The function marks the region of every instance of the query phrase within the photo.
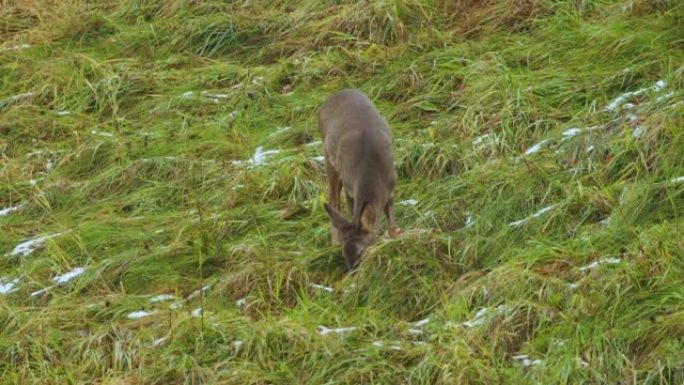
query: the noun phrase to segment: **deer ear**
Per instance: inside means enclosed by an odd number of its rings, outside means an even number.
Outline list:
[[[341,229],[349,226],[350,224],[339,211],[334,208],[329,204],[325,202],[324,206],[332,222],[335,227]]]

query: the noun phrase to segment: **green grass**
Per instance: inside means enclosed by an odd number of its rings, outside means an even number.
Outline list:
[[[684,240],[684,27],[684,7],[676,1],[486,1],[396,0],[377,2],[288,0],[283,2],[79,1],[64,2],[16,1],[0,12],[0,208],[21,207],[0,217],[0,289],[19,278],[14,291],[0,295],[0,383],[193,384],[681,384],[684,380]],[[396,214],[402,234],[371,247],[355,274],[347,274],[339,249],[329,246],[329,224],[322,206],[327,197],[315,111],[327,95],[346,86],[366,91],[392,126],[397,173]],[[30,239],[55,233],[28,255],[12,252],[15,246]],[[85,273],[59,285],[54,278],[84,266]],[[605,110],[618,96],[643,89],[614,110]],[[259,147],[272,152],[261,165],[249,161]],[[141,318],[128,317],[139,310],[151,313]],[[153,303],[159,294],[174,296]]]

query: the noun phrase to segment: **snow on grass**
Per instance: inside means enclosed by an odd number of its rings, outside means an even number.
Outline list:
[[[155,339],[153,340],[152,345],[153,347],[157,347],[165,343],[168,339],[167,337],[160,337],[162,338]]]
[[[29,44],[22,43],[24,44],[15,45],[10,47],[6,47],[1,49],[0,52],[6,51],[17,50],[21,50],[30,48],[32,46]]]
[[[91,132],[92,135],[95,135],[105,137],[113,138],[115,136],[111,133],[107,132],[101,132],[93,129]]]
[[[16,278],[12,280],[10,280],[0,277],[0,294],[8,294],[13,292],[17,290],[17,286],[20,281],[20,278]]]
[[[161,294],[151,297],[149,300],[150,303],[154,303],[167,301],[177,298],[173,295],[167,294]]]
[[[475,147],[480,145],[484,143],[484,141],[488,139],[491,135],[489,134],[485,134],[475,138],[472,142],[472,146]]]
[[[262,146],[257,147],[253,156],[249,159],[245,161],[237,160],[233,160],[231,164],[238,165],[246,164],[249,166],[257,166],[262,165],[265,163],[267,156],[275,154],[282,152],[279,150],[264,150]]]
[[[684,183],[684,176],[679,176],[681,177],[678,177],[670,179],[670,182],[673,183]]]
[[[23,204],[19,204],[19,205],[7,207],[6,208],[0,209],[0,217],[3,216],[5,216],[13,212],[18,211],[23,208],[24,205]]]
[[[399,341],[395,341],[390,344],[391,345],[386,345],[384,341],[378,340],[372,342],[372,345],[378,348],[382,348],[386,347],[389,349],[398,351],[402,350],[401,346]]]
[[[260,165],[264,163],[267,156],[274,154],[276,154],[280,152],[280,150],[263,150],[263,147],[259,146],[255,151],[254,155],[253,156],[250,160],[252,164],[256,165]]]
[[[248,298],[241,298],[236,301],[236,306],[241,308],[242,307],[246,305],[247,299]]]
[[[580,267],[579,270],[583,272],[599,267],[601,265],[605,265],[603,264],[610,265],[619,264],[622,260],[618,258],[604,258],[606,259],[601,259],[593,262],[584,266]]]
[[[524,155],[530,155],[535,153],[541,150],[545,144],[549,142],[551,140],[547,139],[544,139],[530,147],[524,152]]]
[[[430,318],[427,318],[420,320],[414,323],[414,326],[419,327],[423,326],[430,322]]]
[[[319,334],[323,335],[334,334],[342,334],[354,331],[358,328],[356,327],[346,327],[334,328],[330,328],[320,325],[317,327]]]
[[[191,316],[195,318],[199,318],[201,317],[203,313],[203,309],[201,308],[196,308],[192,310],[191,315]]]
[[[70,111],[60,110],[62,111],[55,111],[55,114],[58,116],[67,116],[71,114]]]
[[[465,222],[464,227],[466,229],[470,228],[474,225],[475,221],[474,220],[470,214],[468,214],[468,215]]]
[[[138,319],[150,316],[156,313],[158,311],[149,311],[142,310],[138,311],[135,311],[128,314],[127,317],[129,319]]]
[[[79,276],[83,274],[87,269],[86,267],[77,267],[66,273],[53,278],[51,279],[58,284],[58,285],[66,283]]]
[[[325,159],[324,156],[317,156],[312,159],[316,160],[318,162],[323,163]]]
[[[321,284],[310,283],[309,286],[316,289],[325,291],[331,293],[333,292],[333,288],[331,287],[320,285]]]
[[[28,240],[19,244],[10,252],[5,254],[7,256],[13,256],[21,254],[25,257],[29,255],[39,247],[47,240],[61,235],[63,233],[57,233],[49,235],[41,236],[34,238]]]
[[[573,127],[569,128],[563,131],[562,135],[563,135],[561,141],[564,141],[574,137],[583,133],[595,130],[599,127],[597,126],[593,126],[584,128]]]
[[[538,359],[531,360],[528,355],[519,355],[513,356],[513,359],[520,362],[521,363],[523,367],[527,367],[540,365],[544,362],[542,360]]]
[[[36,291],[35,291],[30,294],[31,297],[35,297],[41,294],[46,292],[52,288],[52,286],[50,286],[43,289]]]
[[[667,87],[667,83],[662,80],[658,80],[653,86],[649,87],[645,87],[638,90],[624,93],[620,95],[611,101],[605,108],[606,111],[614,111],[618,109],[624,105],[628,100],[634,97],[639,96],[645,93],[650,90],[654,92],[659,92],[663,90]]]
[[[227,94],[217,93],[212,93],[205,91],[203,91],[199,94],[203,97],[204,97],[216,100],[225,99],[227,99],[231,96]]]
[[[409,199],[405,200],[398,202],[400,205],[409,206],[413,206],[417,204],[418,202],[417,200],[413,199]]]
[[[490,315],[499,314],[507,310],[507,307],[504,305],[499,305],[493,310],[489,308],[480,308],[472,319],[462,322],[461,325],[467,328],[471,328],[482,325],[489,317]]]
[[[32,92],[25,92],[27,93],[22,93],[11,96],[1,101],[0,102],[0,108],[2,108],[10,104],[14,103],[23,99],[32,97],[35,94]]]
[[[510,226],[517,227],[531,220],[540,216],[549,211],[555,207],[555,205],[551,205],[541,209],[530,216],[526,218],[520,220],[514,221],[509,223]]]
[[[489,312],[489,308],[480,308],[476,313],[474,317],[471,320],[465,321],[461,324],[467,328],[470,328],[481,325],[483,324],[486,318],[487,313]]]

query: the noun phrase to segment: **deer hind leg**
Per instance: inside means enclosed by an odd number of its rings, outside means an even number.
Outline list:
[[[388,234],[391,238],[395,238],[398,234],[398,230],[396,226],[393,209],[393,198],[391,195],[384,208],[385,215],[388,221]]]
[[[341,212],[341,208],[340,195],[342,184],[338,173],[329,162],[326,155],[325,163],[330,204],[337,210]],[[331,232],[332,244],[333,246],[339,244],[341,237],[340,231],[334,227],[331,221]]]

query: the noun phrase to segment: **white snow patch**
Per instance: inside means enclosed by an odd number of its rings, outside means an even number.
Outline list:
[[[632,131],[632,136],[635,138],[639,138],[645,133],[646,129],[644,126],[643,126],[637,125],[639,126],[634,127]]]
[[[310,285],[309,286],[313,288],[326,291],[330,293],[334,292],[332,287],[325,286],[318,284],[314,283],[310,283]]]
[[[70,115],[70,111],[67,111],[64,110],[60,111],[55,111],[55,114],[58,116],[65,116]]]
[[[202,91],[200,95],[204,97],[210,98],[213,99],[228,99],[229,97],[229,95],[225,94],[215,93],[211,93],[206,91]]]
[[[19,204],[19,205],[8,207],[1,209],[0,210],[0,216],[5,216],[11,213],[19,210],[23,208],[24,205],[23,204]]]
[[[524,155],[530,155],[535,153],[541,150],[544,144],[545,144],[550,141],[549,139],[545,139],[541,141],[528,148],[524,153]]]
[[[263,150],[263,147],[259,146],[260,147],[257,147],[253,156],[250,160],[251,163],[255,165],[260,165],[264,163],[267,156],[269,155],[276,154],[280,152],[280,150]]]
[[[673,92],[669,92],[656,98],[656,103],[660,103],[661,102],[664,100],[671,98],[674,94]]]
[[[43,293],[48,291],[48,290],[52,288],[52,286],[50,286],[43,289],[36,291],[33,292],[29,295],[32,297],[38,296],[39,295]]]
[[[236,349],[240,349],[244,343],[244,342],[240,340],[235,340],[237,341],[233,341],[232,346]]]
[[[35,94],[32,92],[25,92],[27,93],[23,93],[11,96],[0,102],[0,106],[3,106],[8,104],[13,103],[22,99],[31,97]]]
[[[155,339],[153,340],[152,345],[153,347],[157,347],[161,345],[166,342],[168,338],[166,337],[160,337],[162,338]]]
[[[463,322],[462,325],[468,328],[472,328],[473,327],[478,326],[484,323],[486,314],[489,312],[489,308],[480,308],[475,315],[473,319]]]
[[[520,361],[523,367],[527,367],[540,365],[544,362],[543,361],[539,359],[530,360],[528,356],[529,355],[515,355],[517,356],[513,356],[513,360]]]
[[[619,264],[622,260],[618,258],[605,258],[591,263],[581,267],[580,268],[579,270],[583,272],[588,270],[597,268],[598,267],[603,264],[610,264],[608,265]]]
[[[31,179],[29,182],[29,183],[31,186],[35,186],[37,184],[38,180],[36,179]]]
[[[206,284],[208,285],[203,286],[201,290],[196,290],[187,297],[188,300],[192,299],[196,297],[200,294],[200,291],[203,293],[207,293],[206,292],[211,286],[211,284]]]
[[[396,341],[390,345],[387,346],[390,349],[399,351],[402,350],[400,344],[400,342]],[[372,343],[372,345],[378,348],[382,348],[386,346],[384,341],[378,340],[377,340]]]
[[[92,135],[96,135],[105,137],[109,137],[111,138],[115,136],[111,133],[107,132],[101,132],[93,129],[91,132]]]
[[[586,151],[587,153],[591,153],[594,149],[594,147],[595,146],[591,145],[587,147]]]
[[[347,333],[353,331],[357,329],[357,327],[346,327],[334,328],[330,328],[320,325],[319,324],[318,329],[319,334],[323,335],[334,334],[340,334]]]
[[[49,235],[41,236],[28,240],[17,245],[13,250],[14,251],[4,254],[7,256],[13,256],[21,254],[25,257],[30,254],[40,246],[47,240],[58,236],[63,233],[56,233]]]
[[[573,289],[575,289],[579,287],[579,283],[568,283],[568,288]]]
[[[571,138],[580,134],[583,130],[579,128],[574,127],[572,128],[566,129],[562,134],[565,140],[566,139]]]
[[[138,311],[132,312],[127,315],[127,318],[132,319],[138,319],[146,317],[152,315],[156,313],[156,311],[147,311],[142,310]]]
[[[176,298],[174,295],[168,294],[161,294],[153,296],[149,300],[149,302],[153,303],[167,301]]]
[[[616,98],[604,108],[607,111],[614,111],[620,107],[624,105],[627,100],[633,97],[642,95],[650,89],[655,92],[659,92],[663,90],[667,87],[667,83],[662,80],[658,80],[653,86],[649,87],[642,88],[638,90],[624,93]]]
[[[488,134],[485,134],[475,138],[472,143],[472,146],[477,146],[481,144],[492,135]]]
[[[238,307],[242,307],[246,305],[247,299],[248,298],[241,298],[236,301],[236,306]]]
[[[188,98],[193,96],[194,94],[194,92],[192,91],[188,91],[184,93],[181,96],[185,98]]]
[[[430,319],[431,318],[426,318],[421,320],[420,320],[414,323],[414,326],[419,327],[420,327],[429,323]]]
[[[492,313],[497,314],[504,312],[508,308],[504,305],[499,305],[493,310],[484,307],[479,309],[471,320],[465,321],[460,325],[462,325],[467,328],[471,328],[482,325],[488,317],[487,316]]]
[[[473,220],[472,216],[468,214],[468,215],[465,222],[464,228],[466,229],[470,228],[474,225],[475,221]]]
[[[317,141],[313,141],[309,143],[306,144],[307,148],[308,147],[318,146],[322,144],[322,141],[318,140]]]
[[[88,269],[84,267],[77,267],[66,273],[53,278],[51,279],[58,284],[62,284],[66,283],[84,273],[84,272]]]
[[[515,227],[519,226],[532,219],[540,216],[549,211],[555,207],[555,205],[551,205],[541,209],[530,216],[526,218],[509,223],[509,225]]]
[[[562,133],[563,137],[561,140],[564,141],[585,132],[596,130],[599,126],[591,126],[589,127],[584,128],[572,127],[567,129]]]
[[[419,335],[423,334],[423,331],[419,329],[411,328],[409,328],[408,331],[409,334],[415,335]]]
[[[28,44],[23,43],[23,44],[16,45],[9,47],[3,48],[5,49],[0,50],[0,52],[5,51],[16,50],[20,50],[30,48],[31,46],[32,45]]]
[[[349,286],[343,289],[343,293],[346,294],[350,292],[354,289],[355,289],[357,285],[355,283],[351,283]]]
[[[684,183],[684,176],[679,176],[681,177],[678,177],[670,179],[670,182],[673,183]]]
[[[20,280],[20,278],[16,278],[13,280],[7,280],[1,277],[0,278],[0,294],[7,294],[11,293],[17,289],[16,287],[18,284]]]
[[[191,316],[195,318],[200,318],[202,316],[203,312],[202,308],[197,308],[193,310],[192,309]]]
[[[398,202],[400,205],[409,206],[413,206],[417,204],[418,202],[417,200],[413,199],[409,199],[405,200]]]
[[[313,158],[315,160],[319,162],[323,163],[325,159],[324,156],[317,156]]]

